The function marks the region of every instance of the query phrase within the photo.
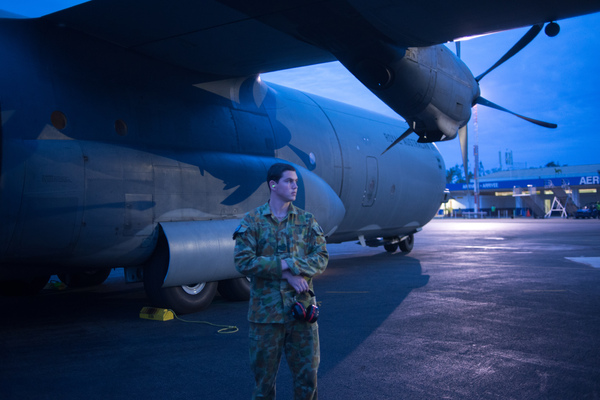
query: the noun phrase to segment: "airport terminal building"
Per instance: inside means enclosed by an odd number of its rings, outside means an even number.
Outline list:
[[[442,204],[441,215],[460,217],[505,217],[528,216],[539,218],[553,216],[573,216],[576,210],[588,204],[600,201],[600,164],[552,167],[502,171],[486,175],[479,178],[479,194],[475,189],[475,182],[470,182],[468,188],[466,183],[447,184],[446,188],[450,191],[450,199],[446,204]]]

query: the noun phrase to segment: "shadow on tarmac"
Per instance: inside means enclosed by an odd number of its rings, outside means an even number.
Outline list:
[[[314,280],[317,299],[321,304],[320,329],[321,339],[320,398],[331,400],[338,399],[525,398],[532,399],[599,398],[599,351],[594,340],[600,336],[598,320],[600,269],[573,260],[600,258],[600,232],[597,221],[528,220],[488,221],[433,221],[419,236],[418,246],[410,255],[385,253],[381,249],[363,248],[351,243],[330,246],[331,262],[323,275]],[[215,327],[174,321],[160,322],[139,319],[140,308],[149,305],[141,284],[125,285],[121,274],[101,286],[85,290],[45,291],[39,297],[15,299],[3,298],[3,317],[0,327],[0,397],[8,399],[52,398],[71,399],[161,399],[181,397],[236,400],[250,398],[253,382],[248,359],[247,302],[231,303],[218,297],[205,312],[188,315],[184,319],[239,326],[238,334],[220,335]],[[277,382],[279,399],[291,398],[291,378],[286,363],[282,362]]]
[[[315,279],[315,287],[321,304],[319,321],[322,358],[321,362],[320,373],[325,374],[346,358],[363,342],[380,327],[383,322],[395,311],[413,290],[428,285],[430,275],[423,275],[419,260],[399,252],[393,254],[385,253],[335,260],[331,261],[323,276]]]
[[[253,379],[249,368],[247,330],[247,302],[231,303],[217,297],[211,307],[203,312],[184,316],[185,320],[208,321],[218,324],[237,325],[240,331],[230,335],[220,335],[214,327],[175,321],[159,322],[139,319],[139,310],[149,304],[141,284],[125,284],[116,271],[104,285],[86,289],[45,290],[38,296],[19,298],[3,298],[5,323],[0,326],[0,358],[0,383],[7,398],[33,398],[45,394],[58,395],[62,398],[137,398],[155,399],[195,395],[205,399],[246,399],[250,397]],[[419,261],[401,253],[389,254],[378,250],[375,254],[343,256],[333,256],[324,274],[315,280],[315,290],[322,309],[319,320],[322,360],[319,375],[324,376],[351,355],[398,307],[413,289],[427,285],[430,276],[423,275]],[[291,376],[284,360],[278,376],[278,398],[288,398],[291,394]]]

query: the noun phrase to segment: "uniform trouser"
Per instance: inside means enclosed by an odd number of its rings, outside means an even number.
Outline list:
[[[284,350],[288,365],[292,373],[294,384],[294,400],[317,400],[317,372],[320,360],[320,352],[318,332],[318,327],[316,323],[312,324],[302,321],[294,321],[283,324],[268,324],[250,323],[250,361],[256,384],[253,394],[253,399],[275,399],[275,384],[282,354]]]

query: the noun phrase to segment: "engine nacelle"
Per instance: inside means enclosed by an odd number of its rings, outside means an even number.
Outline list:
[[[456,55],[443,45],[403,49],[387,46],[379,59],[373,52],[367,57],[355,56],[350,59],[342,57],[341,62],[370,90],[391,108],[403,117],[420,137],[419,142],[429,142],[453,139],[457,134],[458,129],[466,124],[470,118],[473,102],[479,95],[479,86],[469,69]]]

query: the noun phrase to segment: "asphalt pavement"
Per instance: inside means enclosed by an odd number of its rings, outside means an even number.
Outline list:
[[[600,399],[600,220],[578,220],[488,219],[484,220],[434,220],[416,235],[413,252],[388,254],[383,248],[364,248],[355,243],[329,245],[331,259],[326,272],[315,280],[315,291],[320,304],[321,366],[319,372],[319,399]],[[208,310],[180,317],[186,320],[154,321],[139,318],[139,311],[148,304],[141,284],[125,284],[121,269],[114,271],[105,284],[90,289],[60,290],[60,284],[47,288],[39,296],[23,298],[1,298],[3,306],[0,328],[0,399],[250,399],[253,380],[249,368],[246,312],[247,302],[228,302],[218,296]],[[278,399],[292,399],[291,377],[284,359],[278,377]],[[198,322],[239,327],[239,333],[219,334],[219,327]]]

